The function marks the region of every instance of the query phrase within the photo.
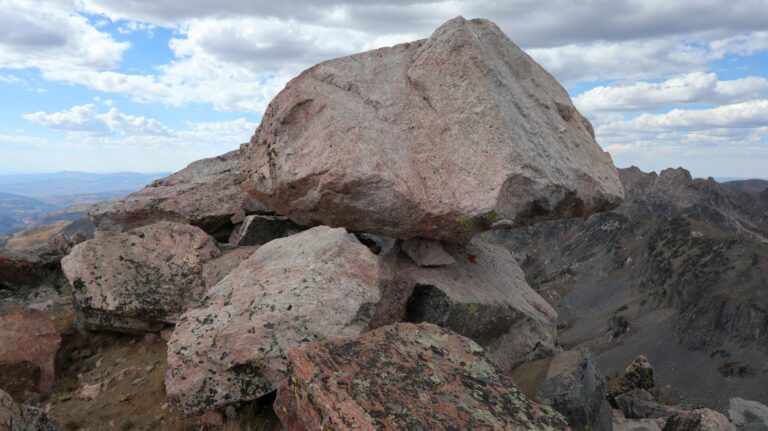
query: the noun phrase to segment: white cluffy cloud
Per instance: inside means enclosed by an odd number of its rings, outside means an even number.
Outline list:
[[[100,113],[97,106],[93,104],[87,104],[79,106],[75,106],[68,110],[49,114],[41,111],[36,113],[23,115],[23,118],[33,123],[41,125],[53,130],[70,132],[96,136],[116,135],[125,136],[147,135],[154,136],[168,136],[172,134],[172,130],[156,120],[143,117],[123,114],[116,108],[111,108],[106,112]]]

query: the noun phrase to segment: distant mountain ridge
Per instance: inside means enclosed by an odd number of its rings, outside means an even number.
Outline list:
[[[168,174],[165,173],[139,173],[125,172],[104,174],[64,171],[56,173],[34,174],[0,175],[0,235],[7,235],[28,228],[63,221],[70,221],[84,216],[88,206],[97,202],[122,197],[142,188],[153,181]]]

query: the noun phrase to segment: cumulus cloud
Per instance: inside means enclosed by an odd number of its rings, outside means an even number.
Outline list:
[[[111,108],[106,112],[100,113],[97,106],[92,104],[71,107],[71,109],[49,114],[43,111],[24,115],[23,118],[33,123],[38,124],[53,130],[80,133],[93,136],[106,135],[137,136],[135,135],[167,136],[172,134],[172,130],[156,120],[143,117],[123,114],[116,108]]]
[[[22,69],[27,68],[51,69],[65,67],[109,68],[118,65],[123,53],[130,45],[124,42],[117,42],[107,33],[99,31],[91,25],[86,18],[73,12],[72,4],[61,1],[0,0],[0,59],[0,68]]]
[[[670,104],[681,105],[703,105],[726,104],[751,100],[768,96],[768,79],[754,76],[730,80],[719,80],[715,73],[694,72],[676,76],[660,82],[649,82],[643,81],[611,86],[598,86],[587,91],[574,98],[575,105],[584,112],[607,111],[653,111]]]

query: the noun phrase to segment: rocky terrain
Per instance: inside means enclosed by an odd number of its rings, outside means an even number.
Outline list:
[[[633,170],[617,171],[562,87],[491,22],[456,18],[440,26],[430,38],[320,63],[297,76],[273,99],[252,139],[238,150],[197,162],[122,199],[101,203],[90,210],[88,220],[65,225],[45,244],[19,235],[0,260],[0,430],[202,429],[257,430],[713,430],[758,429],[768,423],[764,393],[753,383],[723,407],[707,398],[676,398],[674,389],[693,392],[694,382],[667,377],[673,358],[657,354],[648,338],[674,337],[677,349],[731,364],[718,369],[718,379],[762,379],[744,352],[755,352],[767,334],[761,304],[766,211],[754,196],[672,170],[658,176]],[[612,287],[593,282],[601,276],[638,281],[618,293],[624,302],[614,307]],[[650,214],[667,223],[620,237],[623,228],[650,223]],[[718,282],[721,272],[741,283],[736,290]],[[632,220],[626,212],[635,205],[647,212]],[[579,286],[580,264],[592,265]],[[636,273],[620,269],[642,263]]]
[[[559,314],[559,340],[565,346],[588,346],[595,352],[598,365],[607,374],[619,371],[639,353],[646,354],[656,366],[656,375],[659,383],[677,388],[679,399],[726,411],[730,398],[738,396],[768,402],[768,362],[766,339],[768,332],[768,205],[757,190],[747,191],[730,183],[720,184],[711,179],[695,179],[683,168],[647,173],[635,168],[618,170],[626,195],[624,203],[617,209],[587,218],[543,223],[532,227],[499,233],[495,236],[516,254],[530,284],[556,308]]]

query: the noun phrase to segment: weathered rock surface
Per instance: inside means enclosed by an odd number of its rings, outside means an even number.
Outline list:
[[[452,265],[429,268],[420,267],[406,259],[401,259],[398,265],[396,279],[397,289],[413,292],[405,308],[405,320],[412,322],[428,322],[450,329],[479,343],[486,351],[489,358],[506,370],[510,370],[522,362],[550,355],[554,352],[557,315],[547,302],[528,286],[521,270],[509,252],[501,246],[476,238],[466,245],[446,244],[446,251],[456,260]]]
[[[454,263],[455,259],[449,254],[445,250],[439,241],[419,239],[410,239],[403,242],[401,246],[402,251],[406,253],[418,266],[430,267],[431,266],[444,266]]]
[[[141,190],[121,199],[100,203],[93,207],[89,212],[89,216],[100,231],[120,232],[162,221],[172,221],[193,224],[216,236],[222,230],[228,235],[227,227],[231,228],[230,217],[239,211],[254,212],[263,210],[262,206],[241,189],[237,178],[242,164],[242,155],[238,149],[219,156],[196,161],[180,171],[163,179],[157,180]]]
[[[733,398],[729,400],[728,416],[733,423],[741,429],[748,429],[754,431],[768,431],[768,406],[758,402],[739,398]]]
[[[241,263],[250,257],[259,247],[243,246],[224,251],[222,255],[203,264],[203,276],[206,288],[209,289],[213,287]]]
[[[434,325],[402,323],[383,327],[351,339],[314,343],[289,351],[290,378],[279,390],[274,408],[286,427],[295,431],[328,429],[487,430],[532,429],[540,430],[565,429],[567,425],[564,418],[550,408],[533,403],[523,395],[505,373],[485,358],[482,348],[472,341]]]
[[[623,418],[614,418],[613,423],[613,431],[662,431],[665,423],[667,419],[629,419],[621,417]]]
[[[623,373],[610,382],[608,393],[608,399],[614,407],[619,408],[615,401],[616,397],[636,389],[648,390],[654,388],[655,385],[653,373],[653,368],[646,356],[640,355],[625,369]]]
[[[199,228],[185,224],[164,221],[118,234],[104,235],[77,245],[62,261],[62,268],[69,281],[86,328],[125,331],[157,330],[164,323],[174,323],[188,307],[198,302],[205,293],[206,288],[202,265],[221,254],[215,241]]]
[[[199,413],[243,401],[252,400],[274,391],[285,378],[286,366],[285,352],[291,347],[309,342],[357,335],[367,329],[380,297],[380,268],[376,255],[345,230],[320,226],[289,237],[272,241],[262,246],[211,290],[198,307],[187,312],[179,321],[168,345],[169,370],[166,379],[166,388],[169,398],[187,414]]]
[[[285,237],[306,229],[297,225],[286,218],[281,216],[260,215],[256,214],[254,215],[246,216],[241,223],[231,232],[228,243],[235,246],[252,246],[261,245],[275,239]]]
[[[513,370],[511,377],[524,394],[533,400],[550,406],[563,415],[567,420],[572,429],[579,431],[585,430],[592,431],[611,430],[613,418],[610,406],[606,400],[607,386],[606,380],[597,368],[592,354],[587,350],[571,350],[557,353],[552,357],[524,363]]]
[[[5,384],[19,378],[27,381],[29,386],[37,384],[37,390],[46,393],[55,376],[55,356],[61,342],[61,338],[52,320],[42,312],[31,310],[17,309],[0,314],[0,363],[4,364],[0,369],[5,372],[14,373],[25,370],[31,372],[25,376],[6,376],[0,375],[0,389],[5,389]]]
[[[590,123],[576,111],[566,91],[490,21],[458,18],[443,24],[427,39],[331,60],[312,67],[293,79],[270,104],[258,129],[245,149],[244,188],[273,210],[303,225],[315,222],[404,239],[416,237],[464,242],[474,233],[492,227],[520,226],[547,219],[580,216],[618,206],[624,194],[610,156],[598,147]]]
[[[700,409],[681,411],[675,415],[667,419],[663,431],[736,431],[735,425],[728,420],[725,416],[711,409],[702,408]]]
[[[0,431],[58,431],[59,429],[48,417],[45,413],[36,408],[27,405],[15,403],[11,396],[0,389]]]

